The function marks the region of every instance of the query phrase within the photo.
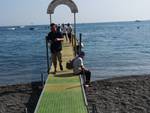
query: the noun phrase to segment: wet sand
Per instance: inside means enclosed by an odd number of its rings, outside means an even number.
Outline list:
[[[97,113],[150,113],[150,75],[144,75],[142,76],[135,76],[121,77],[104,80],[101,80],[92,82],[92,87],[86,88],[87,98],[89,105],[88,107],[91,112],[93,106],[94,109],[96,109]]]
[[[38,82],[33,82],[35,83],[25,84],[12,85],[6,86],[0,86],[0,113],[26,113],[27,110],[27,113],[33,113],[35,108],[41,92],[41,84]]]

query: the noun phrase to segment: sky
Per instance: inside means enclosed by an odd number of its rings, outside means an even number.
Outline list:
[[[76,4],[78,7],[79,12],[77,15],[77,23],[88,23],[103,22],[124,21],[145,20],[150,20],[150,0],[73,0]],[[0,0],[0,26],[7,26],[12,25],[10,26],[17,25],[38,25],[49,24],[49,15],[45,12],[47,12],[47,8],[49,4],[52,0]],[[52,21],[56,23],[64,23],[73,22],[73,15],[68,7],[64,5],[59,5],[61,6],[56,7],[55,12],[52,16]]]

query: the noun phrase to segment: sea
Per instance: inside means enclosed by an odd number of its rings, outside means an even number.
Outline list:
[[[92,81],[98,80],[116,77],[126,76],[133,75],[141,75],[150,74],[150,21],[131,21],[129,22],[118,22],[96,23],[91,23],[77,24],[77,36],[79,39],[79,34],[82,33],[82,42],[85,46],[81,50],[85,51],[85,55],[84,62],[86,67],[91,70],[92,74]],[[45,38],[49,31],[49,25],[37,25],[31,26],[14,26],[0,27],[0,85],[16,84],[32,82],[41,80],[41,76],[42,74],[46,80],[47,74],[47,68]]]

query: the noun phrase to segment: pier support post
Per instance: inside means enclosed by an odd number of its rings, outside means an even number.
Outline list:
[[[52,17],[50,13],[50,26],[52,22]]]
[[[50,65],[49,64],[49,57],[48,44],[47,37],[45,37],[46,45],[46,51],[47,63],[47,73],[49,74]]]
[[[74,13],[74,34],[76,37],[76,13]]]
[[[44,76],[42,72],[41,74],[41,79],[42,87],[44,87]]]
[[[75,57],[77,54],[77,49],[76,44],[77,46],[76,41],[76,13],[74,13],[74,33],[75,43],[74,41],[75,47]]]
[[[82,36],[81,32],[79,36],[80,38],[79,42],[80,40],[79,45],[79,55],[82,49],[81,45],[82,41]]]
[[[97,113],[96,105],[94,104],[92,104],[92,113]]]
[[[26,107],[25,109],[25,113],[28,113],[28,109]]]

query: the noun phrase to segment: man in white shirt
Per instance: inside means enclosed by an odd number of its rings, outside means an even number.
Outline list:
[[[83,59],[85,55],[85,53],[84,52],[80,52],[79,56],[76,57],[73,62],[73,71],[75,75],[79,75],[80,74],[85,75],[86,80],[85,83],[87,85],[91,84],[90,83],[91,73],[88,69],[85,68],[83,63]]]

